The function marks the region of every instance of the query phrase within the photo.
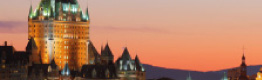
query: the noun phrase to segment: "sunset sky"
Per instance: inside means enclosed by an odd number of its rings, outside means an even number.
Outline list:
[[[240,66],[241,60],[243,53],[242,47],[245,46],[246,63],[249,65],[257,65],[262,64],[262,4],[261,6],[262,0],[87,0],[78,0],[82,9],[85,11],[88,3],[88,5],[91,23],[90,26],[90,39],[95,45],[98,51],[100,51],[101,45],[105,45],[108,41],[110,48],[111,48],[116,60],[122,53],[123,47],[127,46],[132,57],[134,59],[136,54],[138,55],[142,63],[168,68],[202,71],[211,71],[235,67]],[[0,44],[3,45],[4,41],[9,41],[9,44],[14,46],[17,50],[25,50],[27,42],[27,20],[30,4],[30,0],[2,0],[0,3]],[[32,0],[34,9],[37,6],[40,0]]]

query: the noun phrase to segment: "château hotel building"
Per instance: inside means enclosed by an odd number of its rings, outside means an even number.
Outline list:
[[[83,64],[88,64],[88,51],[89,29],[89,19],[88,10],[84,13],[80,7],[77,1],[78,0],[41,0],[40,4],[37,6],[35,10],[33,10],[31,5],[28,20],[28,37],[29,41],[32,37],[33,38],[35,42],[38,49],[36,50],[35,54],[32,54],[31,59],[34,63],[40,63],[38,59],[42,59],[42,63],[45,64],[49,64],[54,57],[56,63],[61,71],[61,68],[62,70],[64,66],[67,62],[68,64],[72,70],[76,70],[82,67]],[[40,56],[42,58],[39,58],[39,54]]]

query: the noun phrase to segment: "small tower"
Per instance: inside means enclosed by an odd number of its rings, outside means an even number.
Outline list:
[[[240,70],[241,68],[240,73],[239,80],[248,80],[247,73],[246,67],[247,68],[245,61],[245,56],[243,52],[242,60],[242,64],[240,66]]]

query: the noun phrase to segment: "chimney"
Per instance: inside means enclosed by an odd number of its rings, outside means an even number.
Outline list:
[[[5,46],[7,46],[7,41],[5,41]]]

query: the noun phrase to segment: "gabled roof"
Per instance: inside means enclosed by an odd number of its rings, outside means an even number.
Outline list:
[[[101,56],[113,56],[113,55],[108,44],[107,43],[104,49],[101,53]]]
[[[34,39],[32,38],[31,38],[28,43],[26,49],[26,50],[37,49],[37,46]]]

